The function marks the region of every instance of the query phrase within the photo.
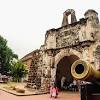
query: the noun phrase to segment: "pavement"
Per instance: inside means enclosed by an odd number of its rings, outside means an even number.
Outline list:
[[[0,90],[0,100],[54,100],[52,97],[51,99],[49,94],[36,95],[28,96],[18,96],[8,93],[4,91]],[[62,100],[80,100],[80,96],[79,93],[69,92],[60,92],[58,98],[55,99]]]

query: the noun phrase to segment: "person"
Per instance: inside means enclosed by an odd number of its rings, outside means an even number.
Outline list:
[[[66,77],[63,76],[61,79],[61,88],[64,89],[64,85]]]
[[[55,86],[51,86],[50,89],[50,97],[52,97],[57,98],[58,96],[58,88]]]
[[[73,91],[76,92],[78,87],[77,88],[77,83],[75,79],[73,82]]]
[[[52,97],[52,93],[53,87],[51,84],[50,89],[50,97]]]
[[[56,94],[58,98],[58,96],[59,90],[57,86],[56,88]]]
[[[52,90],[52,97],[56,98],[57,96],[57,90],[55,86],[54,86]]]

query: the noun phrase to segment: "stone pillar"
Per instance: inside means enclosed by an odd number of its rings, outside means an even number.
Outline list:
[[[96,70],[100,70],[100,45],[98,45],[94,53],[95,60],[95,64]]]
[[[68,16],[66,15],[66,11],[65,13],[64,11],[63,16],[62,26],[68,25]]]
[[[77,22],[77,20],[74,12],[73,14],[72,12],[71,17],[71,23],[73,23]]]
[[[54,84],[55,83],[56,75],[56,68],[52,68],[51,71],[51,84]]]
[[[42,85],[41,83],[41,89],[45,92],[49,91],[48,90],[48,86],[51,82],[51,69],[53,68],[54,64],[54,59],[52,50],[48,50],[47,52],[46,50],[45,63],[45,64],[42,69],[43,69],[43,76],[41,81]]]

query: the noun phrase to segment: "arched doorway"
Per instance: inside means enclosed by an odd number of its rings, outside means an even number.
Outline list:
[[[79,59],[80,58],[75,55],[71,55],[69,56],[65,56],[58,62],[56,72],[56,78],[55,83],[57,87],[61,89],[62,85],[62,81],[64,81],[63,84],[64,85],[67,87],[69,84],[73,82],[73,78],[71,74],[71,66],[75,61]]]

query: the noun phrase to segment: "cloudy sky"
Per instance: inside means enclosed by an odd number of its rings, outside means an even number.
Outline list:
[[[19,55],[19,58],[23,57],[23,56],[32,51],[39,48],[44,42],[44,38],[45,36],[46,30],[53,28],[57,28],[61,26],[63,16],[63,12],[68,9],[74,9],[76,12],[77,19],[84,17],[84,14],[87,9],[93,9],[100,13],[100,7],[99,0],[0,0],[0,35],[1,35],[8,40],[8,44],[9,46],[15,53]]]

